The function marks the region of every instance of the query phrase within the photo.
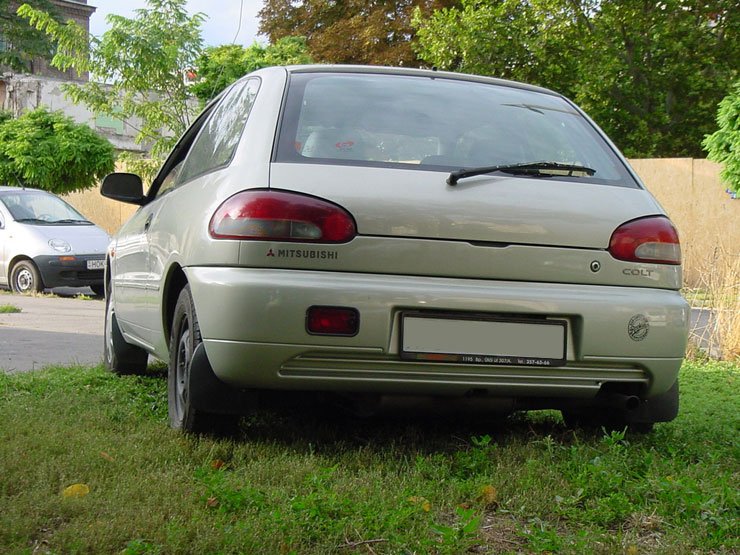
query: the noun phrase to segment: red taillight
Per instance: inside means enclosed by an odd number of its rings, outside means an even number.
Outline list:
[[[218,239],[245,239],[299,242],[340,243],[349,241],[356,236],[356,227],[353,217],[343,208],[324,200],[297,193],[282,191],[258,189],[240,192],[226,200],[216,211],[210,221],[209,230],[211,237]]]
[[[666,217],[657,216],[644,218],[625,223],[615,230],[610,240],[609,251],[613,257],[622,260],[634,262],[642,262],[677,265],[681,263],[681,253],[678,235],[676,229]]]
[[[323,335],[330,335],[353,336],[357,334],[359,329],[359,313],[355,308],[337,307],[314,306],[308,309],[306,317],[306,327],[308,332],[312,334]]]

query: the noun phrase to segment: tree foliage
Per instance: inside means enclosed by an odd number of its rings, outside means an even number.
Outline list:
[[[456,5],[458,0],[349,0],[343,1],[321,0],[266,0],[260,14],[260,31],[273,43],[284,37],[294,35],[306,37],[310,56],[320,63],[353,63],[362,64],[416,66],[419,62],[410,44],[415,34],[410,20],[415,9],[426,15],[434,9]]]
[[[84,104],[94,113],[117,118],[136,128],[136,142],[149,146],[151,155],[155,160],[164,156],[190,124],[198,109],[197,103],[192,102],[181,71],[193,66],[202,49],[201,26],[205,16],[201,14],[189,15],[185,9],[185,0],[147,0],[147,8],[136,10],[134,18],[112,15],[107,16],[109,28],[100,38],[89,37],[83,28],[73,22],[59,24],[47,13],[25,4],[17,11],[34,27],[45,32],[55,44],[56,52],[51,64],[63,71],[73,67],[79,73],[90,71],[98,82],[63,85],[63,89],[73,102]]]
[[[45,34],[29,26],[26,21],[17,15],[11,4],[11,0],[0,0],[0,67],[6,67],[19,72],[30,70],[34,59],[39,58],[49,59],[52,55],[52,46]],[[57,12],[53,4],[48,0],[28,0],[29,4],[50,13],[53,17],[57,17]]]
[[[703,145],[709,154],[708,159],[724,164],[720,175],[734,192],[740,192],[740,80],[735,82],[730,93],[720,102],[716,119],[718,127],[717,131],[705,138]]]
[[[60,194],[81,190],[94,186],[107,174],[114,171],[115,160],[113,147],[110,142],[96,134],[89,126],[76,123],[60,111],[50,112],[43,108],[24,113],[17,120],[0,115],[0,183],[15,184],[34,187]]]
[[[305,38],[289,36],[278,39],[274,44],[265,46],[256,42],[246,48],[239,45],[226,45],[207,48],[196,62],[198,82],[191,86],[191,92],[203,102],[207,102],[229,85],[242,76],[258,69],[271,66],[312,63],[313,61],[309,54]]]
[[[414,19],[418,40],[416,47],[421,59],[440,68],[519,80],[552,88],[573,98],[597,121],[628,156],[701,156],[701,139],[713,128],[712,111],[738,73],[740,14],[735,0],[665,0],[658,2],[647,0],[463,0],[460,7],[441,10],[427,17],[417,12]]]

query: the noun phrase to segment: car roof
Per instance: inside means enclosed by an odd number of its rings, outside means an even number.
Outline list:
[[[8,194],[10,193],[27,191],[32,192],[38,192],[50,194],[46,191],[39,189],[26,187],[12,186],[0,186],[0,195],[4,193]]]
[[[533,85],[498,78],[430,69],[425,69],[382,66],[330,64],[313,64],[309,65],[297,65],[266,68],[253,73],[258,74],[279,70],[286,71],[291,74],[322,73],[347,73],[375,75],[389,75],[412,76],[490,84],[520,89],[562,97],[562,95],[549,89]]]

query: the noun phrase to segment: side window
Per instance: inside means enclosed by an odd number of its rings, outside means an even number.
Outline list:
[[[184,160],[176,164],[163,180],[156,193],[156,197],[160,197],[167,192],[172,189],[180,182],[179,177],[183,166]]]
[[[227,165],[232,159],[260,85],[259,79],[250,79],[238,85],[228,92],[203,126],[190,151],[176,179],[179,184],[197,176]]]

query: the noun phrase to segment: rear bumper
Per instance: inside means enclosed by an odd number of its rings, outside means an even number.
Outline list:
[[[104,278],[104,267],[105,255],[99,254],[97,255],[60,256],[37,256],[33,260],[39,270],[45,287],[50,288],[67,286],[72,287],[81,287],[93,285],[102,285]],[[95,261],[91,264],[102,265],[100,268],[88,269],[88,261]],[[63,260],[66,258],[72,260]]]
[[[593,398],[607,383],[621,386],[646,398],[666,392],[675,383],[685,350],[690,309],[678,292],[654,289],[435,278],[407,276],[264,269],[196,267],[187,270],[208,359],[217,377],[232,386],[247,388],[348,391],[399,394],[460,395],[472,393],[503,397]],[[405,310],[495,314],[502,316],[543,316],[568,322],[566,365],[554,368],[433,363],[400,360],[400,313]],[[312,305],[356,307],[360,315],[360,332],[354,337],[317,337],[305,331],[305,311]],[[637,314],[650,324],[647,335],[638,341],[629,336],[629,325]]]

